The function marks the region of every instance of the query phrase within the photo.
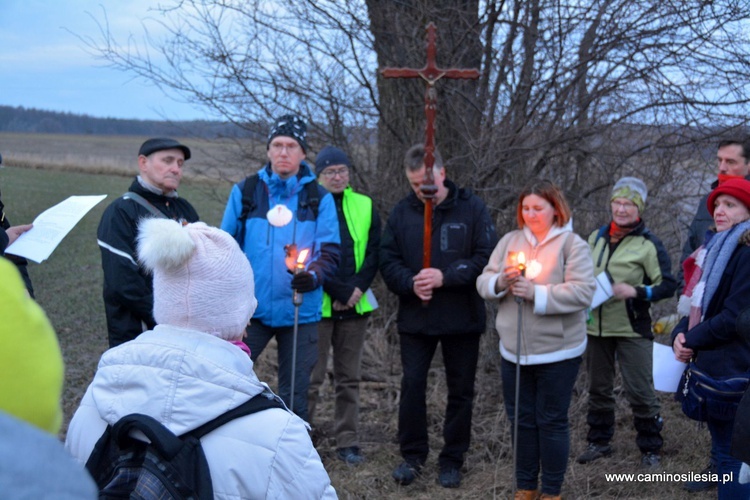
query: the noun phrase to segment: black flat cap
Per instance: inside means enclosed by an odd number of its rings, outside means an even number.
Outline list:
[[[185,159],[186,160],[190,159],[191,155],[190,149],[186,146],[171,138],[152,138],[144,142],[141,146],[139,151],[139,155],[149,156],[151,154],[160,151],[170,149],[179,149],[183,151]]]

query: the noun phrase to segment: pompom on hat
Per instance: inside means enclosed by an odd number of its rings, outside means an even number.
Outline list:
[[[648,193],[648,190],[645,184],[641,179],[634,177],[623,177],[615,183],[610,200],[611,201],[617,198],[624,198],[630,200],[638,207],[639,213],[643,212]]]
[[[241,340],[245,332],[245,328],[257,306],[254,290],[254,278],[251,266],[235,240],[228,233],[200,222],[182,226],[179,222],[166,219],[148,218],[139,223],[138,246],[138,256],[142,264],[153,273],[154,318],[156,322],[204,332],[226,340]]]
[[[306,138],[307,127],[303,119],[297,115],[289,114],[278,118],[269,133],[267,143],[267,150],[274,137],[281,136],[286,136],[295,139],[306,153],[308,148]]]
[[[315,162],[315,171],[316,175],[320,175],[325,168],[336,165],[344,165],[351,168],[351,163],[348,157],[344,151],[334,146],[326,146],[317,154]]]
[[[734,197],[738,200],[750,211],[750,181],[743,178],[733,178],[722,183],[713,190],[709,195],[707,199],[707,208],[712,217],[714,213],[716,200],[719,195],[724,194]]]

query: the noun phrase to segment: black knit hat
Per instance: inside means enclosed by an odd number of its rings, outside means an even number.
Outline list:
[[[279,117],[270,131],[268,137],[267,146],[267,150],[272,139],[278,136],[287,136],[295,139],[302,148],[305,153],[308,149],[306,141],[306,124],[300,116],[290,114]]]
[[[349,159],[345,152],[340,149],[333,146],[326,146],[317,154],[315,162],[315,171],[316,175],[320,175],[323,170],[329,166],[336,165],[345,165],[348,167],[352,167]]]
[[[138,155],[148,156],[156,152],[169,149],[179,149],[183,151],[185,160],[190,159],[191,155],[190,149],[186,146],[171,138],[152,138],[144,142],[141,146]]]

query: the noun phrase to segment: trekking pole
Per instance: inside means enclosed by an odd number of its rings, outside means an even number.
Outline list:
[[[513,452],[514,468],[514,482],[516,486],[516,490],[520,489],[517,476],[518,468],[517,458],[518,446],[518,432],[520,380],[521,339],[522,335],[523,299],[524,298],[516,296],[514,298],[518,306],[517,333],[515,379],[514,410]],[[518,265],[521,276],[525,276],[525,257],[523,252],[519,252],[518,259]]]
[[[295,383],[297,344],[299,319],[299,308],[303,300],[303,294],[293,289],[292,301],[294,306],[294,312],[293,335],[291,377],[290,402],[289,406],[291,411],[294,412]],[[308,252],[307,250],[302,250],[299,255],[294,270],[295,275],[304,270],[304,261]]]
[[[302,303],[302,294],[295,290],[294,289],[292,300],[295,309],[294,312],[293,335],[292,367],[291,370],[291,383],[290,406],[290,410],[294,412],[295,381],[296,363],[297,338],[298,336],[299,308]]]

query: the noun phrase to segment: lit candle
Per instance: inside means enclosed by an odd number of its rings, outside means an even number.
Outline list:
[[[525,255],[523,251],[519,251],[517,255],[518,268],[521,275],[521,276],[525,276],[526,266],[526,262]]]
[[[297,258],[296,264],[294,268],[294,273],[295,275],[299,273],[304,270],[304,262],[309,252],[308,248],[300,251],[300,252]],[[295,289],[293,292],[292,301],[295,306],[298,306],[302,304],[302,294]]]
[[[297,265],[296,263],[295,273],[304,270],[304,262],[310,250],[306,249],[302,249],[304,250],[301,250],[299,255],[297,259]]]

